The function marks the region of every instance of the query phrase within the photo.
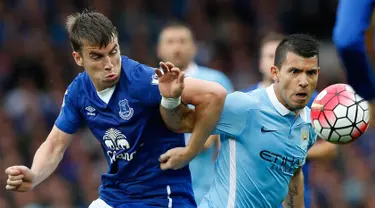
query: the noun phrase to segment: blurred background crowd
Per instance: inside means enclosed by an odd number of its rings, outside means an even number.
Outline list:
[[[30,166],[35,152],[49,132],[58,114],[66,87],[82,69],[76,66],[72,57],[69,41],[64,27],[66,16],[90,6],[109,17],[118,29],[121,52],[135,60],[153,66],[158,66],[155,48],[160,28],[167,20],[176,19],[185,21],[191,28],[197,40],[198,48],[197,63],[220,70],[229,76],[236,90],[241,90],[262,79],[258,69],[259,43],[260,39],[269,32],[296,33],[309,33],[321,40],[321,74],[319,80],[318,91],[333,83],[346,82],[331,38],[338,0],[156,0],[97,0],[87,1],[59,0],[0,0],[0,208],[17,207],[37,208],[46,207],[87,207],[90,202],[97,198],[101,172],[105,172],[107,167],[100,145],[87,129],[82,129],[76,136],[58,169],[52,176],[30,193],[17,193],[5,192],[6,179],[4,171],[8,166],[22,164]],[[351,207],[366,208],[375,207],[375,150],[375,129],[371,128],[359,140],[349,145],[340,146],[338,159],[328,162],[313,162],[310,182],[313,192],[313,207],[347,208]]]

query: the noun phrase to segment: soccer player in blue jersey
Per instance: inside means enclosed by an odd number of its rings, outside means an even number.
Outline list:
[[[242,91],[249,92],[253,90],[261,88],[265,88],[269,86],[275,82],[272,77],[271,68],[274,62],[275,56],[275,52],[278,45],[283,39],[284,35],[277,33],[270,33],[263,38],[260,45],[260,50],[259,69],[263,77],[262,82],[257,83]],[[302,169],[304,176],[304,198],[305,208],[311,208],[311,192],[309,184],[310,160],[327,160],[335,158],[337,151],[337,146],[324,140],[318,140],[318,142],[309,150],[307,155],[307,159]],[[318,92],[314,91],[307,106],[311,107],[313,101],[318,94]]]
[[[338,6],[336,20],[333,33],[333,39],[344,66],[347,76],[347,81],[360,96],[371,102],[372,116],[372,123],[375,122],[375,76],[374,72],[375,62],[375,40],[374,34],[375,28],[374,21],[373,17],[375,6],[375,0],[364,0],[358,1],[344,0],[340,0]]]
[[[160,84],[157,76],[160,72],[121,55],[118,40],[118,34],[116,29],[108,18],[98,12],[85,11],[68,17],[67,28],[73,50],[73,55],[75,62],[86,70],[77,76],[69,86],[65,94],[61,112],[56,121],[54,126],[46,140],[37,151],[31,168],[23,166],[13,166],[6,169],[8,177],[6,189],[20,192],[29,191],[46,179],[57,167],[70,143],[75,133],[83,123],[87,124],[93,134],[100,142],[109,166],[108,171],[102,177],[102,183],[99,189],[100,198],[91,203],[90,207],[196,207],[192,189],[190,172],[187,167],[177,170],[164,171],[160,170],[159,156],[163,153],[172,148],[185,146],[184,134],[174,132],[168,129],[166,124],[175,131],[184,132],[185,119],[194,117],[196,123],[188,127],[194,129],[191,140],[195,144],[198,137],[198,145],[201,139],[210,135],[220,117],[226,94],[225,88],[216,83],[187,78],[181,73],[176,77],[178,69],[170,63],[161,63],[160,67],[164,73]],[[195,110],[191,110],[183,103],[195,105]],[[183,94],[175,99],[175,94]]]
[[[197,52],[197,47],[193,33],[188,26],[180,22],[174,22],[167,23],[161,30],[159,37],[157,49],[157,54],[158,58],[165,62],[170,61],[183,71],[184,71],[186,76],[189,77],[216,82],[226,88],[227,92],[233,92],[233,87],[229,78],[219,71],[198,65],[194,60]],[[188,164],[192,175],[192,183],[196,202],[199,203],[203,197],[208,191],[213,178],[214,164],[220,144],[219,135],[211,135],[208,139],[205,144],[203,151]],[[188,133],[184,135],[187,143],[189,141],[191,134]]]
[[[274,66],[270,67],[274,84],[266,88],[258,89],[249,93],[235,92],[228,95],[226,99],[222,115],[214,133],[220,133],[222,145],[215,166],[215,174],[213,183],[201,203],[199,207],[245,207],[249,208],[278,207],[282,201],[285,207],[304,207],[304,188],[302,167],[305,162],[308,150],[315,143],[317,136],[311,125],[310,116],[310,109],[306,107],[316,87],[319,73],[319,55],[318,42],[310,36],[297,34],[289,36],[283,39],[276,49]],[[186,154],[184,148],[175,148],[160,156],[160,160],[167,164],[170,160],[169,168],[181,167],[191,156]]]

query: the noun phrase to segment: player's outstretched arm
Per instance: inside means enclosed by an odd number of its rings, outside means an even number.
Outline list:
[[[24,166],[12,166],[6,169],[5,172],[8,176],[6,188],[8,190],[22,192],[30,191],[36,186],[46,179],[56,168],[62,159],[65,151],[71,142],[72,138],[72,135],[66,133],[54,126],[46,140],[39,148],[36,152],[31,169]]]
[[[337,153],[337,145],[333,144],[322,139],[319,140],[321,141],[317,141],[310,149],[307,154],[307,159],[312,160],[328,160],[333,159],[336,157]]]
[[[172,152],[169,151],[161,156],[160,161],[168,166],[163,167],[163,169],[177,169],[183,167],[201,151],[207,138],[211,134],[220,118],[226,95],[226,90],[219,84],[212,82],[190,78],[184,78],[184,74],[180,70],[170,63],[165,64],[161,62],[162,73],[156,68],[156,72],[159,78],[159,88],[162,95],[163,96],[161,104],[161,114],[166,124],[174,130],[183,130],[186,132],[192,132],[191,138],[186,148],[179,149],[170,151],[182,151],[181,154],[173,154],[185,157],[174,164],[168,155]],[[181,109],[181,101],[187,104],[191,104],[195,106],[195,110],[190,112],[189,114],[185,114]]]
[[[302,168],[300,168],[296,170],[296,171],[290,182],[289,187],[288,195],[286,197],[283,202],[283,207],[286,208],[304,208],[304,178]]]
[[[370,100],[375,99],[375,75],[373,71],[373,67],[370,61],[373,59],[374,53],[373,47],[374,33],[374,26],[370,26],[372,13],[373,11],[375,0],[363,0],[359,1],[345,0],[340,0],[338,5],[336,21],[333,33],[333,40],[344,66],[346,70],[348,84],[352,86],[356,92],[366,100]]]

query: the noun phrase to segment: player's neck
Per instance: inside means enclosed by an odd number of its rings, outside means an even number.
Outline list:
[[[98,93],[102,92],[115,86],[118,82],[115,83],[115,84],[108,86],[101,85],[97,83],[92,82],[94,86],[94,87]]]
[[[260,81],[260,87],[265,88],[269,87],[272,83],[273,85],[273,80],[265,79],[263,79],[261,83]]]

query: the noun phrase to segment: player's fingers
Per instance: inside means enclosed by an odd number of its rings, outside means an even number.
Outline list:
[[[6,187],[6,190],[15,190],[17,186],[6,185],[5,189]]]
[[[16,176],[10,175],[9,174],[8,179],[11,180],[19,180],[25,177],[23,176],[25,175],[21,174]]]
[[[169,69],[171,69],[175,67],[175,65],[174,64],[170,62],[166,62],[165,64],[167,65]]]
[[[163,70],[164,74],[169,72],[168,66],[163,62],[159,62],[161,63],[159,64],[161,69]]]
[[[7,183],[7,185],[13,186],[17,186],[21,184],[22,184],[23,181],[21,179],[19,180],[9,180],[8,178]]]
[[[163,75],[159,68],[155,68],[154,70],[158,77],[161,77]]]
[[[15,176],[21,174],[21,172],[17,169],[14,167],[10,167],[6,169],[5,172],[7,175],[11,175]]]
[[[173,67],[170,71],[177,77],[181,72],[179,68],[175,67]]]
[[[178,77],[180,73],[180,72],[179,68],[174,67],[174,69],[173,67],[170,71],[174,78],[178,78]]]
[[[165,162],[167,163],[160,163],[160,166],[161,170],[165,170],[172,169],[171,164],[170,162]]]
[[[185,75],[183,71],[181,71],[178,77],[178,81],[183,84],[184,83]]]
[[[160,155],[159,160],[159,162],[163,163],[167,162],[170,157],[167,155],[167,153]]]

